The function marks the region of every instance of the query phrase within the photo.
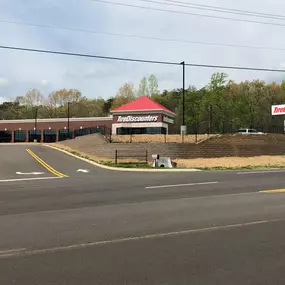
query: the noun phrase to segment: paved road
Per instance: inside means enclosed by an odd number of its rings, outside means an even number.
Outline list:
[[[36,284],[284,284],[285,274],[285,258],[283,251],[285,244],[285,193],[266,193],[258,191],[285,188],[284,176],[285,171],[251,172],[146,173],[135,173],[107,171],[43,146],[31,145],[0,146],[0,285],[13,284],[29,285]],[[88,173],[78,172],[78,169],[88,170]]]

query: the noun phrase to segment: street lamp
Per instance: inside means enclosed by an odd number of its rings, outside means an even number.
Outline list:
[[[68,102],[67,106],[67,110],[68,122],[67,123],[68,135],[67,136],[69,140],[70,126],[70,102]]]
[[[34,129],[37,130],[37,120],[38,112],[38,108],[36,105],[35,110],[35,118]]]
[[[180,63],[182,65],[183,69],[183,88],[182,93],[183,91],[182,96],[182,119],[181,134],[186,134],[187,130],[185,124],[185,61],[184,61]]]

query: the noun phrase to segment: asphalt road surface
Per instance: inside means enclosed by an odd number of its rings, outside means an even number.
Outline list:
[[[204,284],[234,285],[239,284],[284,284],[285,276],[285,170],[261,171],[199,172],[167,173],[143,173],[121,172],[105,170],[44,146],[19,144],[21,145],[0,145],[0,285],[18,284],[23,285],[92,284]]]

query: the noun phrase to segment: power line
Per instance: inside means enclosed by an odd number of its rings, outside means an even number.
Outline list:
[[[271,22],[267,22],[252,20],[245,19],[233,18],[218,16],[211,15],[199,14],[182,11],[171,10],[159,8],[136,5],[124,3],[120,3],[111,1],[103,0],[89,0],[91,1],[101,3],[114,5],[127,7],[136,8],[147,10],[151,10],[156,11],[165,12],[177,14],[189,15],[194,16],[208,18],[226,20],[238,22],[242,22],[260,24],[264,25],[279,26],[285,26],[285,24]]]
[[[73,56],[89,58],[93,58],[109,60],[124,61],[132,62],[145,63],[157,64],[172,65],[178,65],[180,64],[175,62],[161,61],[147,60],[137,59],[118,57],[103,56],[87,54],[75,53],[56,51],[37,49],[23,48],[19,47],[7,46],[0,46],[0,49],[14,50],[19,51],[34,52],[38,53],[53,54],[60,55]]]
[[[90,58],[109,60],[123,61],[132,62],[142,63],[157,64],[170,65],[181,66],[181,63],[176,62],[164,61],[147,60],[143,59],[139,59],[120,57],[116,57],[96,55],[77,53],[64,52],[39,49],[24,48],[20,47],[6,46],[0,46],[0,49],[19,51],[31,52],[49,54],[61,55],[81,57]],[[184,64],[191,67],[210,68],[224,69],[239,70],[253,71],[274,72],[278,72],[285,73],[285,69],[272,69],[266,68],[244,67],[235,66],[215,65],[203,64],[189,63]]]
[[[201,7],[210,8],[220,9],[222,10],[233,11],[246,13],[262,15],[269,16],[273,16],[278,17],[285,18],[285,15],[270,14],[266,13],[255,12],[253,11],[243,10],[230,8],[226,8],[218,6],[206,5],[194,3],[185,2],[181,1],[173,0],[163,0],[166,2],[170,2],[186,4],[187,3],[188,5]]]
[[[39,24],[23,22],[15,21],[4,20],[0,20],[0,23],[20,25],[22,26],[35,27],[62,30],[70,31],[87,33],[92,34],[97,34],[110,36],[114,36],[130,38],[150,40],[160,41],[167,42],[174,42],[188,44],[194,44],[212,46],[231,47],[240,48],[253,49],[266,50],[285,51],[285,48],[280,48],[261,46],[242,45],[217,43],[213,42],[196,41],[180,39],[168,38],[155,37],[147,36],[143,36],[131,34],[116,33],[110,32],[99,31],[86,29],[73,28],[65,27],[52,26],[52,25]]]
[[[275,19],[280,20],[285,20],[285,15],[281,15],[262,13],[251,11],[246,10],[232,9],[215,6],[208,5],[204,5],[193,3],[186,2],[182,1],[168,0],[164,0],[164,2],[161,2],[149,0],[139,0],[137,1],[152,3],[167,5],[169,5],[179,7],[184,7],[192,9],[196,9],[210,11],[218,12],[223,13],[240,15],[251,16],[263,18]],[[165,3],[165,2],[169,2],[170,3]]]

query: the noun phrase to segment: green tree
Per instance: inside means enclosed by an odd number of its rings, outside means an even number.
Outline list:
[[[71,116],[76,117],[101,117],[105,115],[104,112],[103,108],[105,101],[105,100],[100,98],[98,99],[92,99],[82,98],[79,102],[71,103],[70,108],[70,110]]]
[[[104,102],[103,109],[104,115],[107,116],[109,115],[114,101],[114,98],[112,97],[108,99]]]
[[[159,92],[158,86],[158,82],[156,77],[153,73],[148,79],[148,92],[149,96],[153,96],[154,94],[158,94]]]
[[[149,96],[149,93],[148,82],[146,78],[147,77],[143,77],[140,82],[138,94],[139,97],[144,96]]]
[[[211,125],[219,132],[225,132],[226,115],[228,111],[227,107],[226,94],[226,89],[227,79],[228,75],[224,73],[214,73],[212,76],[209,84],[206,88],[206,94],[204,102],[204,106],[207,105],[207,110],[210,110],[212,113]]]

